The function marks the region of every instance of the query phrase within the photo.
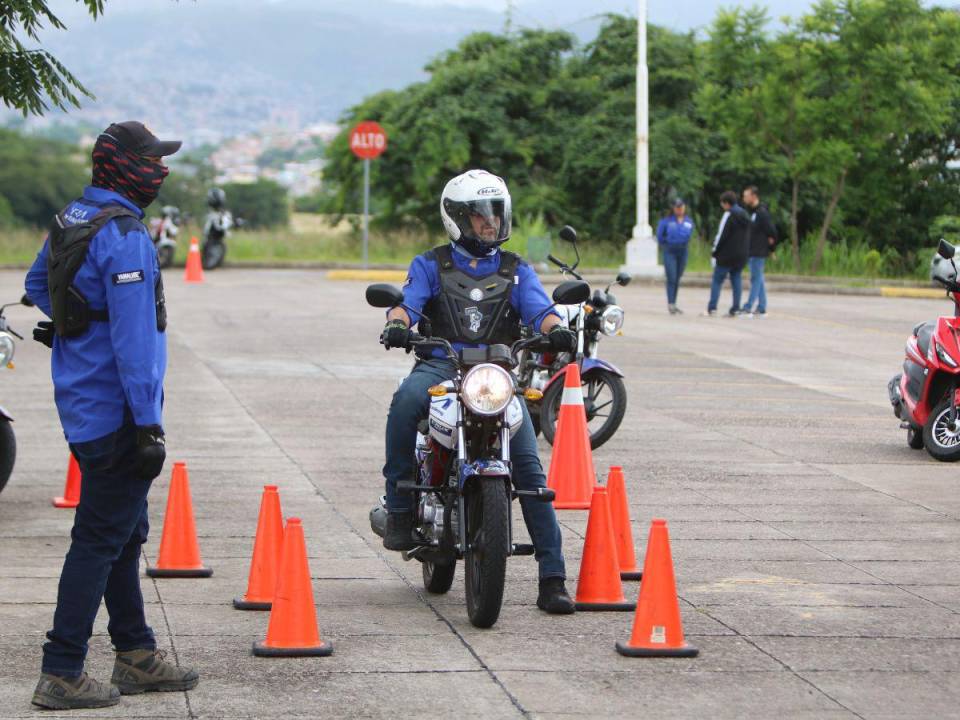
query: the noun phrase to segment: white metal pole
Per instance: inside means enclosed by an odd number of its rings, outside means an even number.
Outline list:
[[[364,269],[368,268],[368,261],[369,207],[370,185],[370,162],[369,158],[364,158],[364,185],[363,208],[363,265]]]

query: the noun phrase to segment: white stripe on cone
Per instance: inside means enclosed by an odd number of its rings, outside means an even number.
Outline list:
[[[564,387],[562,394],[561,403],[563,405],[583,406],[583,401],[582,392],[580,387]]]

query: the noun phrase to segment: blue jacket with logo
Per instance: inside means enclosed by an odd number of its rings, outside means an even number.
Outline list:
[[[108,309],[109,322],[94,321],[83,335],[70,338],[55,336],[51,364],[56,404],[67,440],[72,443],[85,442],[105,436],[121,427],[128,408],[136,425],[162,425],[163,382],[166,366],[166,335],[157,328],[155,286],[160,271],[154,246],[143,224],[130,217],[120,217],[107,222],[90,243],[87,258],[76,274],[73,284],[86,299],[91,309]],[[131,209],[142,219],[143,211],[124,196],[109,190],[87,186],[82,197],[66,207],[63,215],[68,223],[81,223],[89,220],[105,206],[118,204]],[[45,314],[52,315],[47,278],[48,241],[45,242],[25,280],[26,293]]]
[[[535,326],[534,330],[539,332],[539,324],[546,315],[555,312],[550,309],[552,304],[535,270],[525,262],[519,262],[510,301],[525,325]],[[430,299],[441,293],[439,263],[419,254],[411,263],[406,281],[403,287],[404,304],[414,311],[411,317],[411,325],[419,321],[419,312]],[[483,258],[474,258],[455,243],[451,243],[453,248],[452,258],[457,269],[473,277],[483,277],[496,272],[500,266],[501,255],[500,251]],[[452,343],[457,352],[463,348],[478,346],[461,343]],[[443,351],[434,351],[435,356],[444,357]],[[471,262],[477,262],[473,268]]]
[[[689,216],[685,216],[682,222],[677,220],[676,215],[671,215],[660,220],[657,229],[657,238],[659,243],[668,246],[675,246],[686,244],[692,235],[694,228],[694,224]]]

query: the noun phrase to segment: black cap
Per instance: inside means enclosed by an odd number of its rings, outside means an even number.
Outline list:
[[[143,123],[136,121],[128,121],[112,124],[100,134],[113,138],[126,150],[143,156],[156,157],[168,156],[177,152],[181,146],[181,141],[160,141]]]
[[[685,202],[681,197],[680,199],[679,197],[675,199],[673,203],[673,207],[676,207],[685,206]]]

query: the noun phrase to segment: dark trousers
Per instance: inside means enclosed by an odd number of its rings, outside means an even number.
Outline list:
[[[668,305],[676,305],[680,281],[683,275],[687,261],[688,251],[687,243],[675,245],[664,245],[663,260],[666,277],[666,288]]]
[[[430,403],[429,387],[453,378],[456,372],[450,363],[444,360],[433,359],[417,364],[395,393],[389,411],[386,432],[386,461],[383,471],[386,482],[387,507],[390,512],[411,511],[412,495],[396,491],[397,481],[414,479],[417,423],[428,416]],[[520,502],[525,523],[534,545],[540,577],[566,577],[561,545],[561,534],[553,505],[530,498],[521,498]],[[511,438],[510,449],[514,486],[524,490],[545,487],[545,477],[538,453],[536,439],[531,420],[525,406],[523,422],[517,433]]]
[[[71,534],[72,541],[62,570],[53,625],[43,649],[42,672],[65,676],[77,676],[82,673],[89,640],[101,600],[105,601],[109,617],[108,632],[117,651],[156,648],[153,631],[146,623],[139,577],[139,555],[148,535],[147,496],[151,482],[136,476],[136,432],[132,422],[126,422],[119,430],[90,442],[71,444],[70,448],[77,460],[82,474],[81,494]]]
[[[729,275],[732,289],[732,301],[731,312],[736,312],[740,310],[740,306],[742,291],[742,267],[733,268],[720,266],[719,264],[714,267],[711,286],[711,292],[708,307],[709,312],[717,309],[719,298],[723,283],[727,275]]]

